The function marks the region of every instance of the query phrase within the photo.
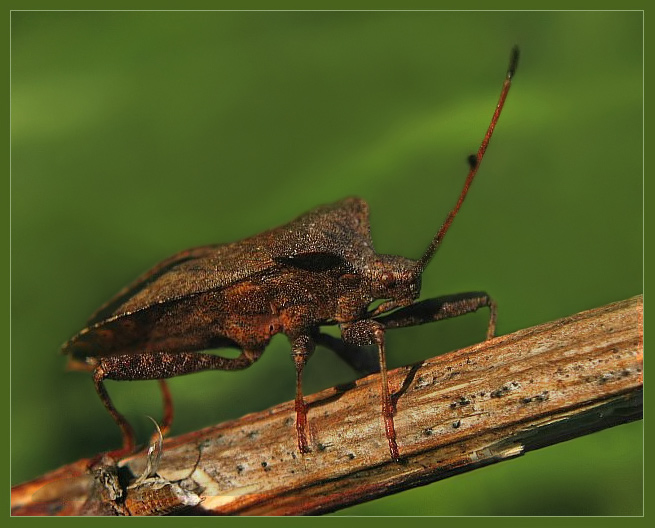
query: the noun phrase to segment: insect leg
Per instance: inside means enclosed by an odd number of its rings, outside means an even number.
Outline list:
[[[376,317],[375,321],[382,323],[386,329],[397,328],[418,325],[450,318],[473,312],[484,307],[489,307],[490,313],[486,339],[494,338],[497,312],[496,303],[484,292],[467,292],[425,300],[413,304],[389,314]]]
[[[164,402],[164,412],[163,427],[169,428],[173,417],[171,397],[164,379],[180,375],[206,370],[235,370],[247,368],[262,355],[262,350],[245,350],[236,358],[227,358],[211,354],[191,352],[153,352],[146,354],[131,354],[108,356],[98,358],[98,363],[93,372],[93,377],[96,389],[104,405],[121,430],[123,437],[123,447],[109,454],[117,459],[132,453],[135,449],[135,438],[133,429],[123,415],[116,410],[104,386],[104,379],[135,381],[140,380],[159,380]]]
[[[159,379],[158,381],[162,395],[163,411],[162,423],[159,426],[159,431],[155,431],[151,438],[151,443],[155,443],[159,436],[159,435],[164,436],[169,432],[173,421],[174,413],[174,408],[171,394],[168,385],[164,379]]]
[[[341,329],[344,342],[356,345],[369,345],[373,344],[377,345],[381,378],[381,386],[382,412],[386,436],[388,441],[391,457],[397,461],[400,457],[396,439],[396,435],[393,417],[394,409],[389,390],[387,378],[386,360],[384,334],[384,325],[377,321],[369,319],[358,321],[354,323],[346,325],[342,325]]]
[[[185,374],[208,370],[237,370],[247,368],[262,355],[263,350],[245,350],[236,358],[228,358],[216,355],[196,352],[150,352],[146,354],[132,354],[105,356],[98,359],[98,368],[102,371],[103,379],[130,381],[143,380],[159,380]]]
[[[310,452],[306,431],[307,431],[307,407],[304,401],[302,389],[302,373],[308,359],[315,349],[315,343],[309,335],[303,334],[291,340],[292,352],[292,358],[294,361],[296,369],[296,395],[295,402],[297,442],[298,448],[301,453],[306,453]]]
[[[345,342],[341,339],[318,331],[311,335],[317,344],[330,349],[349,365],[361,376],[365,376],[380,371],[379,363],[377,355],[372,349],[358,346]]]
[[[114,406],[105,388],[103,381],[107,376],[101,365],[94,369],[93,376],[94,384],[102,402],[120,429],[123,437],[123,445],[121,449],[112,451],[107,455],[115,459],[119,459],[132,453],[135,449],[135,435],[132,427],[122,414],[120,414]]]

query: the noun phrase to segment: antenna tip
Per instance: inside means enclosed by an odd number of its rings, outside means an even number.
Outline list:
[[[518,64],[520,53],[519,47],[516,45],[511,49],[510,61],[509,66],[507,72],[507,79],[511,80],[515,74]]]

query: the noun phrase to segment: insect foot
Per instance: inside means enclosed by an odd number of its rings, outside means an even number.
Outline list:
[[[519,49],[514,47],[495,111],[478,151],[468,159],[469,171],[458,199],[419,260],[376,253],[371,236],[367,203],[354,197],[315,208],[284,225],[240,241],[193,248],[173,255],[139,277],[93,314],[84,329],[62,346],[72,368],[92,372],[97,394],[123,434],[123,448],[111,453],[118,458],[135,451],[133,428],[115,408],[104,386],[104,380],[159,380],[164,400],[163,433],[169,428],[172,417],[172,403],[164,379],[205,370],[241,370],[257,361],[275,334],[283,333],[289,338],[296,371],[296,395],[295,402],[297,447],[302,454],[310,452],[310,440],[307,435],[307,410],[302,391],[302,372],[317,343],[332,350],[358,371],[373,371],[358,348],[369,343],[377,346],[384,428],[392,459],[400,458],[394,423],[394,410],[388,389],[384,337],[387,330],[427,323],[487,308],[491,311],[487,335],[493,336],[497,306],[485,292],[471,292],[419,301],[421,276],[436,253],[461,206],[478,171],[505,102],[518,63]],[[203,352],[228,347],[242,351],[237,358]],[[340,325],[341,339],[320,332],[321,326]],[[369,307],[380,300],[375,310]]]

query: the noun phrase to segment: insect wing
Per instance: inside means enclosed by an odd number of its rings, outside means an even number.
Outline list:
[[[89,327],[106,319],[115,313],[118,309],[122,305],[136,293],[142,290],[149,284],[153,282],[168,271],[185,262],[195,259],[201,258],[208,255],[219,247],[218,245],[209,245],[186,250],[176,254],[158,264],[140,276],[134,281],[119,292],[111,299],[103,305],[88,319],[87,324]]]
[[[96,312],[88,322],[88,327],[114,316],[136,312],[160,303],[171,301],[207,291],[220,289],[278,266],[280,258],[293,258],[308,254],[331,253],[350,262],[362,260],[362,252],[367,256],[373,251],[370,236],[367,204],[361,199],[349,198],[332,204],[319,207],[282,226],[244,240],[228,244],[199,247],[176,254],[145,273]]]
[[[349,198],[335,203],[319,207],[282,226],[234,243],[201,247],[178,253],[154,267],[114,297],[91,318],[90,325],[63,346],[63,352],[82,362],[85,357],[119,353],[143,352],[150,348],[161,350],[198,350],[228,346],[232,343],[215,336],[207,324],[203,324],[211,314],[228,308],[216,303],[216,293],[241,281],[286,272],[288,267],[313,265],[318,258],[324,263],[345,262],[352,269],[361,268],[374,254],[370,236],[367,204],[359,198]]]

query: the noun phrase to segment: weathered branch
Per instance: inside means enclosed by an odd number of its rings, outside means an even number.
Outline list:
[[[192,514],[319,514],[461,473],[535,449],[642,417],[643,301],[640,296],[520,331],[388,373],[396,404],[395,420],[402,463],[392,462],[381,423],[378,375],[370,376],[345,387],[338,387],[307,397],[313,453],[302,456],[297,453],[292,402],[235,420],[165,441],[158,483],[176,483],[190,496],[198,496],[203,502],[187,511]],[[75,514],[89,510],[89,500],[108,501],[98,495],[97,486],[82,485],[71,492],[73,477],[85,475],[89,460],[82,460],[12,489],[12,513]],[[141,472],[146,457],[143,453],[120,463],[136,475]],[[169,511],[145,500],[146,512]],[[136,490],[128,490],[118,502],[126,504],[125,497],[132,498]]]

